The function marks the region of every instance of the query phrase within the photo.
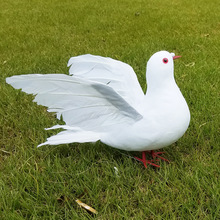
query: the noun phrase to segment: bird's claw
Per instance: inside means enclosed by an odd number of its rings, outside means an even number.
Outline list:
[[[161,168],[160,167],[160,166],[152,162],[155,162],[155,160],[151,160],[142,159],[137,157],[133,157],[144,164],[145,168],[147,168],[147,164],[157,167]],[[158,160],[156,160],[156,161],[160,161]]]
[[[156,152],[152,150],[150,151],[145,151],[148,153],[152,156],[153,159],[157,158],[161,158],[160,159],[165,161],[169,163],[171,162],[165,158],[160,156],[160,155],[166,153],[164,152]]]
[[[152,150],[150,151],[143,151],[142,154],[142,158],[135,157],[135,159],[136,159],[144,164],[145,168],[147,168],[147,164],[160,168],[160,166],[154,162],[157,162],[161,160],[163,160],[169,163],[169,162],[170,161],[165,158],[160,156],[160,155],[166,153],[164,152],[155,152]],[[146,160],[146,152],[151,155],[153,159],[149,160]],[[160,159],[155,159],[158,158]]]

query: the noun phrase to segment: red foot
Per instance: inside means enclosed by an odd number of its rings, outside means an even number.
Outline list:
[[[153,159],[157,158],[161,158],[160,159],[168,162],[170,161],[165,158],[158,155],[166,153],[164,152],[156,152],[152,150],[150,151],[145,151],[150,154],[151,154],[151,155]]]
[[[160,158],[160,159],[168,162],[170,161],[158,155],[165,153],[166,152],[155,152],[152,150],[150,151],[143,151],[142,154],[142,159],[137,157],[134,158],[137,159],[137,160],[142,162],[144,165],[146,169],[147,167],[146,163],[147,164],[149,164],[153,166],[161,168],[160,167],[160,166],[152,162],[156,162],[160,160],[156,159],[155,161],[155,158]],[[146,160],[146,153],[150,154],[151,155],[153,159],[151,160]]]

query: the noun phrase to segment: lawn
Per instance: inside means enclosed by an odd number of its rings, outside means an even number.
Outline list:
[[[61,1],[55,0],[11,0],[5,1],[1,0],[0,13],[0,219],[12,220],[31,219],[171,219],[220,219],[220,98],[219,93],[220,81],[220,8],[218,0],[207,1],[203,0],[125,0],[121,1],[115,0],[65,0]],[[146,90],[145,74],[147,61],[153,53],[160,50],[167,50],[183,57],[175,62],[175,78],[189,106],[191,113],[190,127],[182,138],[174,144],[164,149],[171,163],[160,162],[161,168],[146,168],[131,157],[139,155],[139,152],[126,152],[111,148],[99,142],[95,144],[73,144],[36,148],[37,145],[45,141],[48,136],[56,133],[56,131],[45,131],[44,128],[54,126],[58,121],[53,114],[47,112],[45,107],[39,106],[32,102],[33,97],[13,88],[4,81],[6,77],[19,74],[38,73],[68,73],[67,62],[70,57],[86,53],[110,57],[126,62],[134,68],[143,89]],[[97,210],[98,214],[93,214],[80,207],[75,201],[77,198]]]

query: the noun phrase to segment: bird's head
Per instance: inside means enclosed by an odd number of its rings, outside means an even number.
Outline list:
[[[174,53],[170,53],[166,51],[160,51],[152,55],[147,64],[147,69],[146,76],[148,84],[148,85],[153,84],[160,86],[160,84],[167,81],[168,80],[174,80],[174,65],[173,60],[178,58],[181,56],[175,56],[175,54]]]

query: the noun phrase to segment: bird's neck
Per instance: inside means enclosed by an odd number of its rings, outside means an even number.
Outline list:
[[[163,80],[157,80],[157,81],[149,79],[147,81],[147,88],[146,95],[152,94],[151,95],[160,93],[160,94],[162,93],[173,92],[173,89],[178,89],[178,85],[177,87],[174,77],[172,78],[166,79],[162,81]]]

